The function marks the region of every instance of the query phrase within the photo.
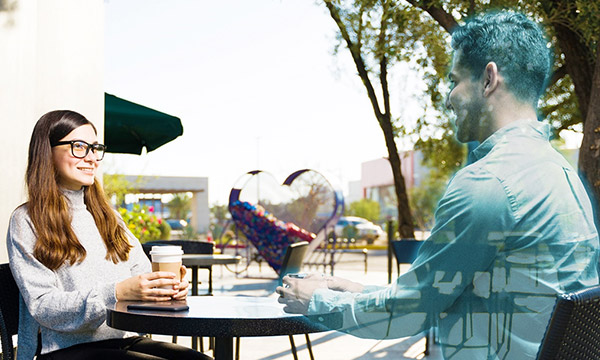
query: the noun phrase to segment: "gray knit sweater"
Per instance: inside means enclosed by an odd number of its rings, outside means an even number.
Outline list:
[[[132,276],[151,271],[151,266],[138,240],[127,230],[130,242],[133,246],[128,261],[115,264],[106,258],[106,248],[92,216],[87,210],[83,200],[83,191],[63,191],[71,205],[73,231],[87,252],[87,256],[83,262],[73,265],[65,264],[53,272],[42,264],[33,256],[33,250],[36,239],[35,230],[27,212],[27,204],[18,207],[11,216],[7,237],[7,245],[11,270],[21,293],[17,360],[32,360],[37,346],[37,332],[41,329],[42,347],[42,354],[81,343],[113,338],[122,338],[133,334],[110,328],[106,324],[106,307],[116,303],[115,284]]]

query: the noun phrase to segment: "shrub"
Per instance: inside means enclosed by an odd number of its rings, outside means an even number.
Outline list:
[[[140,206],[139,204],[135,204],[131,212],[124,208],[120,208],[119,212],[128,228],[138,239],[142,243],[150,241],[158,240],[162,238],[161,228],[162,220],[157,218],[149,209],[147,206]]]
[[[160,240],[170,240],[171,228],[167,221],[163,221],[160,219],[158,219],[160,226],[159,224],[159,228],[161,232]]]

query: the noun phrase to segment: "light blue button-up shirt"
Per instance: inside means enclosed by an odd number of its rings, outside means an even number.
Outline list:
[[[337,292],[325,289],[316,290],[309,304],[309,314],[343,310],[344,315],[344,332],[367,338],[397,338],[416,334],[437,325],[444,357],[448,359],[520,359],[535,358],[553,309],[557,293],[573,291],[598,284],[598,236],[594,223],[591,203],[575,170],[549,143],[550,126],[534,120],[518,120],[497,131],[470,153],[471,164],[456,173],[439,203],[435,216],[435,226],[409,271],[398,278],[396,282],[384,288],[369,287],[362,293]]]

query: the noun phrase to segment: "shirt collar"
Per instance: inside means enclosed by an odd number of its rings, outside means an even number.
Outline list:
[[[550,125],[540,121],[529,119],[521,119],[512,122],[498,130],[476,147],[468,156],[468,163],[472,163],[482,158],[490,152],[495,145],[509,137],[513,137],[517,135],[524,135],[537,137],[546,141],[550,140],[551,129]]]

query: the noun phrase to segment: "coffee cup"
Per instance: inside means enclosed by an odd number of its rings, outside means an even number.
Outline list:
[[[163,271],[171,272],[177,275],[177,277],[181,282],[181,274],[182,258],[183,252],[181,246],[165,245],[158,246],[152,246],[150,253],[152,260],[152,272]],[[168,285],[160,287],[166,289],[170,289],[173,287]]]

